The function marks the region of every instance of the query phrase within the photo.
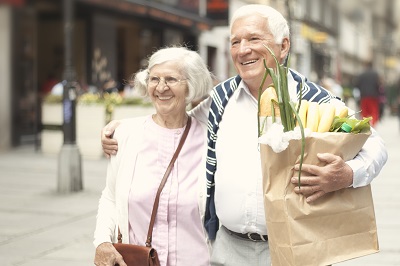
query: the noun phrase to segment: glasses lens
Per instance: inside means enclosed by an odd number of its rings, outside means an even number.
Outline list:
[[[165,81],[168,86],[173,86],[177,84],[179,82],[178,79],[177,79],[173,77],[165,77]]]
[[[155,76],[150,76],[148,80],[148,84],[152,86],[157,86],[159,84],[160,80],[160,78]]]

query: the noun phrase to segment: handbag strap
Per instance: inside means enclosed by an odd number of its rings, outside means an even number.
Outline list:
[[[161,182],[157,191],[157,192],[153,206],[147,237],[145,245],[148,247],[151,247],[152,237],[153,228],[155,220],[155,217],[157,213],[159,202],[161,192],[165,185],[169,175],[178,156],[185,141],[191,126],[191,118],[189,115],[186,127],[175,152],[168,166]],[[121,235],[120,230],[118,227],[118,243],[122,243],[122,233]]]

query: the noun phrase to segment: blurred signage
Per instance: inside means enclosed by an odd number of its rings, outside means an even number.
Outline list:
[[[326,42],[328,38],[328,34],[325,32],[319,31],[315,29],[304,24],[301,25],[301,30],[300,32],[302,37],[309,40],[314,43],[324,43]]]
[[[15,6],[23,6],[25,4],[25,0],[0,0],[0,4],[7,4]]]
[[[99,5],[107,7],[112,9],[136,14],[144,16],[148,16],[158,20],[160,20],[190,28],[195,28],[199,30],[206,30],[210,28],[210,25],[207,23],[195,18],[194,15],[189,14],[186,12],[182,12],[182,9],[189,10],[197,11],[194,13],[198,13],[198,0],[178,0],[179,5],[174,8],[166,8],[161,4],[154,3],[151,5],[144,5],[132,2],[132,0],[128,1],[118,0],[119,1],[101,0],[79,0],[81,1]]]
[[[207,0],[207,17],[214,20],[222,20],[227,22],[228,21],[229,11],[229,0]]]
[[[179,9],[181,9],[192,13],[199,14],[199,0],[179,0],[178,4],[175,6]]]
[[[385,66],[389,68],[395,69],[398,64],[398,61],[396,57],[391,56],[391,57],[386,58],[385,61]]]

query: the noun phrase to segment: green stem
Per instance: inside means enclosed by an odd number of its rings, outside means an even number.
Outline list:
[[[263,77],[262,81],[259,87],[258,94],[258,112],[257,116],[258,126],[258,137],[262,136],[261,135],[261,131],[260,120],[260,100],[262,92],[263,87],[267,76],[268,75],[267,71],[265,71]],[[265,58],[264,60],[264,66],[266,65]]]
[[[292,102],[290,105],[297,119],[299,124],[300,130],[302,136],[301,145],[301,151],[299,168],[298,181],[298,186],[300,190],[301,184],[301,174],[304,157],[305,149],[305,140],[304,127],[300,118],[297,112],[295,112],[295,107]]]

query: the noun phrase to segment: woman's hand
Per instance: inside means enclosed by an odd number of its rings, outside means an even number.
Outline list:
[[[120,266],[127,266],[122,257],[114,247],[111,243],[101,243],[96,249],[94,263],[97,266],[113,266],[117,264]]]
[[[110,158],[111,155],[115,155],[117,152],[118,148],[118,144],[116,140],[112,138],[113,135],[116,128],[119,126],[120,122],[119,120],[112,120],[102,129],[101,134],[101,142],[103,150],[104,153],[107,158]]]

